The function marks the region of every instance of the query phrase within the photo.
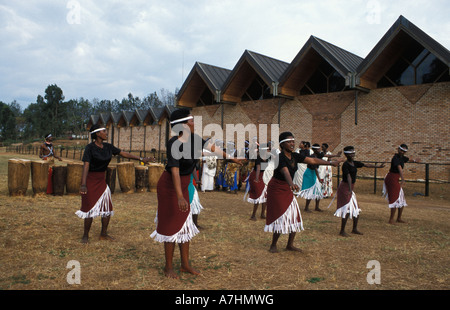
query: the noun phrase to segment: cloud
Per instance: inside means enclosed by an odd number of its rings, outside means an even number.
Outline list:
[[[120,1],[102,0],[70,0],[64,1],[32,0],[27,1],[12,1],[0,5],[0,38],[2,45],[0,52],[0,100],[8,103],[15,99],[25,107],[43,93],[48,85],[56,84],[63,89],[66,99],[78,98],[121,99],[129,93],[141,97],[164,88],[171,91],[180,86],[196,61],[231,69],[246,49],[288,62],[294,58],[311,34],[339,46],[364,58],[401,14],[446,47],[450,45],[448,34],[450,30],[449,9],[445,0],[423,1],[354,0],[350,1],[247,0],[197,1],[177,0],[166,1],[146,0]]]

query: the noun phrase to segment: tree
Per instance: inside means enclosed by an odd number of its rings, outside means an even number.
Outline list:
[[[0,136],[1,140],[12,140],[16,139],[17,134],[16,133],[16,123],[14,114],[10,107],[6,104],[0,101]]]

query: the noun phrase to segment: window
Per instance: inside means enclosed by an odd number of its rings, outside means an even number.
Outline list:
[[[347,89],[345,85],[345,80],[329,63],[324,60],[322,60],[315,71],[300,91],[301,95],[322,93],[337,92],[343,91]]]
[[[416,41],[408,46],[396,62],[391,67],[382,78],[378,81],[377,86],[379,88],[408,85],[412,85],[450,81],[449,68],[435,56]]]
[[[241,98],[242,101],[249,101],[267,99],[272,98],[272,96],[270,92],[270,89],[259,76],[257,76]]]
[[[199,99],[197,103],[197,106],[202,106],[215,104],[216,103],[213,95],[209,89],[207,88],[206,88]]]

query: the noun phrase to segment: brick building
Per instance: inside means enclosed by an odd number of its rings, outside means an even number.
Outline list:
[[[203,129],[209,124],[218,124],[226,131],[226,124],[255,124],[258,129],[264,124],[279,124],[279,131],[292,131],[298,142],[304,140],[314,143],[328,143],[331,151],[341,150],[346,145],[356,146],[358,159],[370,161],[389,161],[400,143],[406,143],[409,147],[411,156],[430,163],[448,163],[450,152],[450,52],[401,15],[364,59],[312,35],[290,64],[270,57],[246,50],[232,70],[196,62],[177,95],[177,106],[190,108],[194,116],[202,116]],[[126,149],[137,150],[164,150],[169,131],[167,120],[171,108],[166,107],[155,111],[138,111],[107,115],[92,116],[90,124],[100,122],[109,128],[109,135],[115,144]],[[450,180],[449,166],[441,166],[433,170],[436,178]],[[410,175],[423,176],[423,166],[407,165]],[[246,133],[246,139],[252,138],[250,133]]]

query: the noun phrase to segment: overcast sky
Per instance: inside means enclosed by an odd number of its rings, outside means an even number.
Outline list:
[[[163,88],[173,92],[180,87],[196,61],[225,68],[232,69],[246,49],[290,63],[311,35],[315,36],[361,56],[365,57],[401,14],[444,46],[450,50],[450,0],[314,0],[163,0],[130,0],[126,1],[96,0],[0,0],[0,101],[10,104],[15,99],[24,108],[35,101],[38,94],[43,96],[47,85],[56,84],[63,90],[66,100],[79,98],[120,100],[130,93],[141,98]]]

